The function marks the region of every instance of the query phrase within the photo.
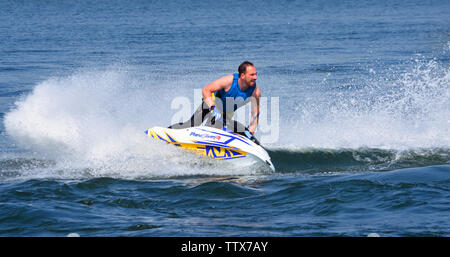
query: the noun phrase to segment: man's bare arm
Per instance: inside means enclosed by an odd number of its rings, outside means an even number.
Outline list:
[[[261,93],[257,85],[252,95],[251,102],[251,109],[252,117],[250,122],[249,129],[250,133],[254,134],[255,131],[259,121],[259,117],[260,101]]]
[[[212,93],[218,91],[222,89],[226,89],[230,87],[233,81],[233,75],[231,74],[226,76],[225,76],[216,80],[205,86],[202,90],[203,99],[209,107],[215,105],[214,101],[212,99]]]

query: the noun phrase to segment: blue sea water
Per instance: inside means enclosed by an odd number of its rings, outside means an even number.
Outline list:
[[[17,1],[1,0],[0,8],[0,236],[66,236],[73,233],[83,236],[364,236],[373,233],[383,236],[449,236],[450,230],[450,7],[449,1],[299,1],[291,0],[242,2],[238,1]],[[262,140],[276,168],[274,173],[251,166],[235,166],[198,157],[148,139],[143,131],[153,126],[168,126],[178,109],[173,104],[176,99],[190,99],[188,114],[196,108],[195,99],[203,86],[220,77],[237,71],[237,66],[244,60],[252,60],[258,71],[258,85],[268,101],[264,103],[268,124],[261,124],[255,136],[262,139],[274,134],[276,139]],[[272,110],[275,99],[279,100],[278,109]]]

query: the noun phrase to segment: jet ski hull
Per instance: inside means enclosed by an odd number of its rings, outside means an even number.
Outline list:
[[[160,127],[153,127],[144,132],[150,137],[157,140],[160,140],[188,151],[215,159],[226,160],[245,158],[253,156],[260,160],[270,167],[273,172],[275,169],[266,151],[259,145],[242,135],[237,134],[210,127],[202,126],[198,127],[195,127],[183,129],[172,129]]]

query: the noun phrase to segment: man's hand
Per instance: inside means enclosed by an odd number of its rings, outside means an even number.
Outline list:
[[[214,123],[218,121],[222,118],[222,113],[213,105],[210,109],[211,116],[212,118],[212,122]]]
[[[248,131],[253,135],[254,135],[256,128],[256,124],[252,124],[248,127]]]

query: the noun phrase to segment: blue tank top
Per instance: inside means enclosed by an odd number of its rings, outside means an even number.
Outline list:
[[[223,113],[232,114],[240,107],[244,105],[248,102],[249,97],[251,97],[256,87],[256,82],[255,85],[250,87],[245,90],[241,90],[238,83],[239,74],[234,72],[233,77],[233,82],[230,89],[229,90],[225,92],[225,90],[223,89],[215,92],[215,97],[220,98],[222,101],[222,106],[218,106],[222,111]],[[227,113],[227,103],[227,98],[233,98],[234,102],[232,103],[233,105],[233,110],[228,110],[231,113]]]

